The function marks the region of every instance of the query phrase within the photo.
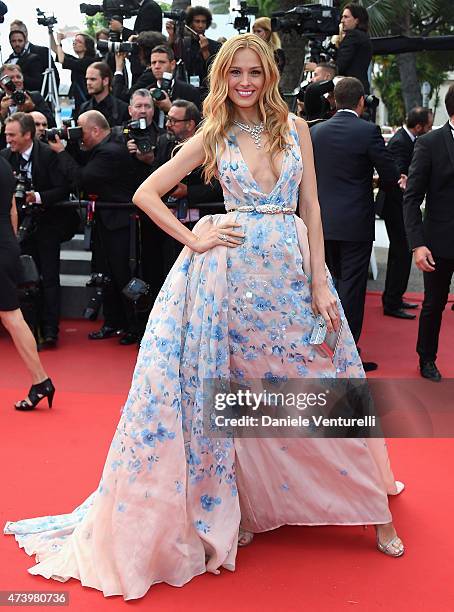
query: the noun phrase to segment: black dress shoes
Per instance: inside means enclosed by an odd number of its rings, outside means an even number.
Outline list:
[[[402,302],[401,307],[403,309],[417,309],[419,305],[416,303]]]
[[[440,382],[442,377],[434,361],[424,361],[420,360],[420,370],[421,376],[430,380],[434,382]]]
[[[120,336],[123,332],[123,330],[108,326],[103,325],[98,331],[89,332],[88,338],[92,340],[100,340]]]
[[[137,344],[139,337],[136,333],[128,332],[119,340],[119,344],[124,345],[128,345]]]
[[[364,371],[367,372],[369,372],[374,371],[378,369],[378,364],[374,362],[365,362],[363,361],[362,363]]]
[[[416,318],[416,315],[408,313],[403,310],[403,308],[393,309],[384,308],[384,315],[402,319],[412,320]]]
[[[52,348],[56,347],[58,340],[58,336],[54,334],[45,334],[41,340],[39,344],[40,348]]]

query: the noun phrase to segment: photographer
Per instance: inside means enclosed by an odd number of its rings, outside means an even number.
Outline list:
[[[175,203],[174,214],[191,229],[200,216],[219,213],[224,209],[219,207],[198,209],[199,204],[215,202],[223,202],[223,194],[218,180],[213,180],[207,185],[204,181],[202,175],[202,166],[194,170],[181,182],[177,183],[173,189],[167,194],[169,203]],[[192,137],[195,133],[202,118],[198,109],[192,102],[185,100],[175,100],[172,104],[167,116],[166,124],[168,133],[159,137],[156,155],[156,167],[160,166],[170,159],[176,146]],[[162,278],[166,276],[176,259],[182,247],[181,243],[164,234],[163,243],[164,269]],[[144,252],[145,254],[148,242],[144,242]],[[144,262],[150,261],[144,253]]]
[[[349,3],[344,8],[341,19],[342,31],[343,35],[338,49],[336,62],[339,75],[359,78],[362,83],[366,94],[370,94],[370,85],[368,75],[368,71],[372,58],[372,44],[368,33],[369,21],[368,11],[363,7],[353,3]]]
[[[51,49],[56,53],[57,61],[61,64],[63,68],[71,71],[71,85],[68,96],[74,98],[76,111],[85,102],[88,100],[89,96],[86,85],[85,78],[86,70],[88,66],[97,61],[95,49],[95,42],[89,35],[81,33],[77,34],[74,38],[73,45],[73,49],[77,57],[64,53],[61,42],[66,36],[62,33],[58,33],[56,42],[54,36],[51,37]]]
[[[8,58],[5,63],[10,64],[17,64],[20,68],[24,77],[24,85],[27,90],[40,91],[43,83],[43,73],[48,67],[48,48],[32,44],[28,40],[28,32],[27,28],[21,20],[16,20],[10,23],[10,29],[9,40],[14,52]],[[57,86],[57,90],[60,83],[59,73],[52,58],[52,68],[54,72]]]
[[[128,56],[128,52],[118,52],[114,54],[115,60],[115,71],[113,83],[113,94],[124,101],[128,102],[132,93],[137,89],[148,88],[150,85],[155,83],[150,64],[151,53],[154,47],[158,45],[165,44],[166,40],[162,34],[150,31],[140,33],[136,38],[135,42],[137,46],[137,54],[141,67],[140,75],[128,91],[127,84],[127,80],[125,76],[125,60]]]
[[[76,211],[72,209],[67,210],[53,205],[68,198],[69,189],[62,175],[56,171],[57,157],[45,143],[35,139],[35,122],[30,114],[17,112],[6,119],[6,138],[9,148],[2,150],[0,154],[10,163],[17,176],[21,175],[27,186],[25,201],[19,211],[20,225],[28,225],[31,229],[22,242],[22,252],[32,256],[39,270],[42,280],[42,301],[38,318],[43,345],[54,346],[58,338],[60,310],[60,243],[70,239],[74,234],[79,223],[79,218]]]
[[[32,111],[30,114],[34,121],[36,130],[35,137],[39,140],[44,140],[45,137],[45,133],[48,128],[48,122],[46,117],[41,112],[37,111]]]
[[[58,155],[58,163],[64,177],[76,191],[84,191],[86,196],[96,196],[99,201],[118,203],[130,203],[137,186],[136,170],[131,156],[124,142],[118,139],[118,135],[112,134],[106,119],[99,111],[89,111],[79,115],[78,124],[83,131],[82,146],[90,153],[85,166],[79,165],[66,151],[58,136],[49,145]],[[111,279],[104,292],[103,309],[105,320],[99,331],[89,333],[89,339],[98,340],[120,335],[125,330],[125,335],[120,339],[120,344],[130,344],[136,342],[138,337],[137,323],[132,306],[122,294],[122,290],[132,276],[129,266],[130,232],[130,218],[132,210],[114,205],[110,208],[96,207],[94,233],[93,256],[96,263],[97,272],[102,273]]]
[[[333,80],[336,74],[336,67],[327,63],[320,63],[315,66],[311,82],[305,87],[304,96],[304,109],[305,117],[309,122],[326,120],[333,116],[336,111],[334,96],[334,84]]]
[[[117,18],[112,18],[109,23],[110,31],[116,33],[120,40],[125,41],[132,40],[136,41],[135,36],[143,32],[151,32],[162,33],[162,11],[160,6],[153,0],[140,0],[139,7],[139,11],[134,26],[133,30],[124,27],[122,21]],[[140,60],[134,53],[131,58],[131,63],[132,85],[136,82],[143,70]]]
[[[173,46],[175,57],[183,60],[185,68],[192,84],[202,88],[203,94],[206,94],[206,79],[209,66],[214,57],[221,47],[220,43],[206,37],[205,32],[211,26],[212,20],[212,13],[206,8],[201,6],[187,7],[185,24],[195,32],[179,40],[177,39],[175,22],[170,20],[166,22],[166,28],[168,35],[168,43]]]
[[[126,145],[130,153],[135,164],[137,180],[137,188],[150,174],[155,162],[155,151],[159,135],[163,132],[156,125],[153,120],[154,114],[154,103],[150,91],[146,89],[135,90],[131,97],[129,108],[129,112],[131,119],[126,128],[123,132],[127,132],[128,137],[126,141]],[[138,127],[136,124],[142,120],[146,125]],[[117,132],[120,128],[114,128],[113,132]]]
[[[27,112],[38,111],[46,116],[49,125],[55,126],[55,121],[50,108],[42,96],[38,91],[33,91],[29,92],[24,89],[24,80],[20,66],[16,64],[4,64],[0,69],[0,86],[3,91],[0,94],[0,116],[1,128],[0,145],[3,149],[5,145],[4,128],[5,119],[9,116],[17,112]]]
[[[115,97],[110,93],[113,75],[109,67],[105,62],[95,62],[88,67],[86,71],[86,81],[87,89],[90,99],[82,104],[76,113],[76,117],[81,114],[91,110],[97,110],[103,114],[111,127],[117,125],[122,125],[129,120],[128,105],[121,100]]]
[[[281,46],[280,38],[278,33],[272,31],[271,24],[271,19],[268,17],[258,17],[255,21],[252,28],[253,33],[263,39],[272,49],[279,72],[282,76],[286,61],[285,54]]]

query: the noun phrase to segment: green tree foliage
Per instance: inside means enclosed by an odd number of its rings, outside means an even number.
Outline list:
[[[98,13],[93,16],[85,16],[86,29],[86,33],[95,38],[95,32],[102,28],[108,27],[108,22],[102,13]]]

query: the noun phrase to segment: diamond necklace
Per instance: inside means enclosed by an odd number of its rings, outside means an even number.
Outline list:
[[[242,131],[250,135],[252,139],[253,139],[257,149],[261,149],[261,135],[265,128],[263,120],[258,124],[253,124],[251,127],[249,124],[240,122],[234,119],[233,123]]]

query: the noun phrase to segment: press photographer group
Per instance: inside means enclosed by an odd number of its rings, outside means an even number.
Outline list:
[[[144,180],[170,159],[176,147],[195,134],[202,119],[202,104],[209,91],[208,71],[223,42],[206,36],[213,18],[208,8],[197,6],[164,13],[154,0],[103,0],[102,4],[80,3],[80,13],[89,16],[101,15],[109,26],[98,30],[95,39],[83,32],[73,35],[73,53],[68,52],[64,35],[58,31],[58,17],[37,9],[37,23],[48,29],[49,47],[40,47],[29,41],[27,25],[18,19],[11,21],[9,39],[13,52],[0,69],[1,155],[11,163],[16,175],[15,199],[18,212],[18,235],[26,277],[22,281],[27,302],[23,310],[41,348],[57,346],[61,306],[60,247],[76,233],[84,233],[84,247],[92,253],[87,303],[82,315],[96,321],[102,308],[103,324],[88,336],[93,340],[115,337],[124,345],[140,342],[150,309],[182,246],[167,235],[131,204],[132,196]],[[348,3],[343,10],[319,4],[299,5],[268,17],[257,17],[258,8],[242,0],[232,14],[233,26],[239,33],[252,31],[270,47],[280,74],[284,73],[286,62],[279,35],[298,36],[305,59],[296,90],[284,96],[290,109],[306,119],[313,132],[315,159],[329,146],[321,134],[324,123],[346,110],[374,123],[379,99],[370,93],[369,70],[372,57],[372,43],[368,33],[368,12],[360,6]],[[200,166],[163,196],[172,212],[191,229],[202,216],[223,211],[223,193],[217,177],[205,184]],[[391,156],[379,142],[374,166],[379,170],[382,200],[392,187],[401,193],[400,182],[409,169],[394,170]],[[58,65],[71,73],[72,118],[61,121]],[[324,221],[328,265],[335,276],[337,229],[331,213]],[[364,292],[345,307],[356,335],[360,335]],[[418,111],[409,125],[417,131],[430,127],[430,116]],[[384,312],[401,311],[399,306],[392,304]],[[134,19],[132,30],[123,25],[126,19]],[[365,275],[366,251],[360,273]],[[324,209],[322,188],[322,216],[328,215]]]

